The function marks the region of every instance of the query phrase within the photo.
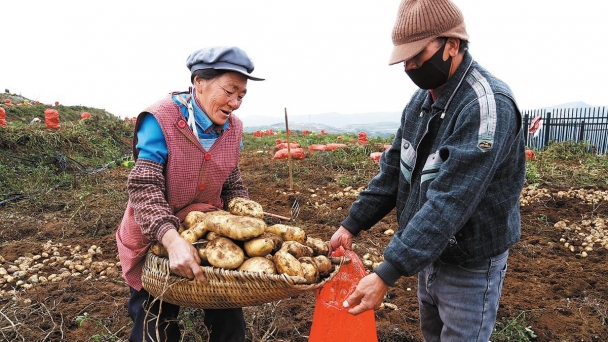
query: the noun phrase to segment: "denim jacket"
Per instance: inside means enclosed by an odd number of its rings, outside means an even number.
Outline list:
[[[397,231],[384,251],[384,260],[375,271],[387,284],[393,285],[400,276],[416,274],[426,266],[439,258],[444,262],[455,264],[485,259],[502,253],[519,240],[521,233],[519,198],[525,176],[525,145],[520,111],[508,86],[477,64],[466,51],[463,60],[434,103],[428,90],[417,90],[403,111],[400,125],[391,148],[384,152],[380,160],[380,170],[353,204],[342,225],[355,235],[370,228],[395,208],[399,226]]]

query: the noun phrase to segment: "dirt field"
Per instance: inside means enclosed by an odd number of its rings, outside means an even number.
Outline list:
[[[125,306],[128,290],[117,267],[114,233],[123,213],[126,198],[124,191],[128,170],[122,166],[89,176],[93,185],[76,192],[57,191],[52,202],[28,205],[29,201],[15,201],[0,207],[0,266],[19,279],[19,264],[36,265],[37,283],[32,282],[31,273],[24,275],[19,287],[16,281],[0,283],[0,341],[111,341],[125,339],[131,327]],[[508,271],[499,311],[499,328],[521,319],[537,337],[534,341],[608,341],[607,312],[608,275],[607,250],[597,243],[583,245],[587,236],[605,229],[604,220],[608,219],[608,199],[605,189],[595,194],[595,202],[589,197],[593,190],[565,193],[568,189],[545,188],[524,192],[521,198],[529,203],[522,207],[523,226],[522,239],[511,251]],[[250,190],[250,197],[263,205],[265,211],[286,216],[295,199],[299,202],[301,210],[296,222],[312,236],[328,239],[345,216],[356,192],[346,191],[335,181],[340,175],[317,172],[298,172],[293,191],[289,190],[284,160],[272,160],[270,151],[260,154],[250,150],[242,156],[243,177]],[[415,277],[403,277],[389,291],[386,302],[396,305],[396,310],[384,308],[375,312],[379,341],[420,341],[416,293],[417,282]],[[269,341],[306,341],[311,326],[315,299],[311,293],[269,305],[277,314],[276,330]],[[356,252],[361,256],[368,254],[376,261],[390,238],[383,232],[388,229],[397,229],[392,213],[370,231],[356,238]],[[91,266],[76,275],[61,257],[82,258],[86,253],[92,260]],[[257,341],[264,332],[250,325],[250,336]],[[306,160],[294,161],[299,171],[303,170]],[[53,281],[49,274],[57,274],[61,279]],[[249,317],[258,310],[247,308]],[[93,252],[85,253],[94,245]]]

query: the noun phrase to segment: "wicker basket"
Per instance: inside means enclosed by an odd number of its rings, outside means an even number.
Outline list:
[[[170,273],[168,260],[148,252],[143,269],[142,279],[143,287],[152,295],[164,301],[181,306],[208,309],[216,309],[235,308],[259,305],[294,296],[318,289],[331,279],[339,270],[339,265],[336,266],[334,271],[320,282],[312,284],[306,284],[303,278],[278,275],[221,269],[216,267],[202,266],[203,273],[208,282],[204,284],[183,278]]]

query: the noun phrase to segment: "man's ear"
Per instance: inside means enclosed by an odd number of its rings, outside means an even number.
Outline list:
[[[445,60],[449,56],[453,57],[454,57],[459,53],[460,39],[451,37],[447,39],[445,52],[446,52],[447,52],[448,56],[447,56],[446,57],[444,52],[444,54]]]

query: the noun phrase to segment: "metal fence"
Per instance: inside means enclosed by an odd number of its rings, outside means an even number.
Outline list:
[[[552,141],[561,142],[565,141],[582,142],[589,144],[591,149],[598,154],[604,154],[608,152],[608,107],[590,107],[586,108],[568,108],[523,110],[523,127],[526,131],[526,146],[532,148],[541,149]],[[535,132],[534,124],[539,125],[538,119],[540,116],[540,126]]]

